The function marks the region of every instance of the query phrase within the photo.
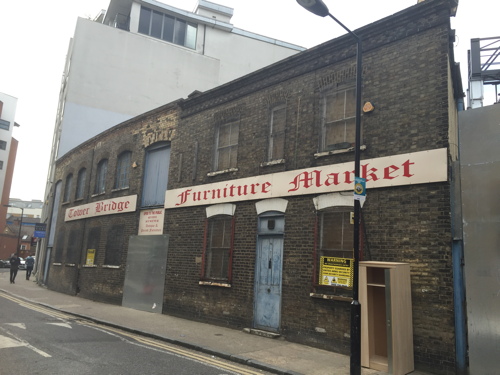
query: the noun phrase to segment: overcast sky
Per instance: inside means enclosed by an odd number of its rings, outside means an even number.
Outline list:
[[[77,17],[94,18],[100,10],[108,8],[109,0],[2,0],[0,4],[0,47],[2,55],[0,62],[0,92],[16,97],[18,101],[15,121],[22,126],[14,128],[14,137],[19,141],[19,145],[10,197],[26,200],[43,199],[51,147],[61,79],[69,40],[73,35]],[[344,34],[344,30],[328,17],[321,18],[307,12],[293,0],[211,0],[213,2],[234,8],[234,15],[231,21],[235,27],[296,44],[309,48]],[[467,90],[467,51],[470,47],[470,38],[500,37],[498,18],[500,3],[496,0],[460,0],[457,17],[452,18],[452,27],[456,29],[455,60],[460,63],[464,90]],[[333,15],[352,30],[363,26],[416,4],[417,0],[324,0]],[[190,11],[194,10],[197,0],[163,0],[167,4]],[[485,105],[493,104],[494,92],[490,86]]]

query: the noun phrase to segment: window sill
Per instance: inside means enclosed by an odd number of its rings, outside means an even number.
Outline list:
[[[52,263],[53,266],[62,266],[62,263],[56,262]]]
[[[83,266],[82,264],[82,268],[97,268],[97,265],[88,265],[84,264]]]
[[[129,189],[129,186],[125,187],[119,188],[116,188],[111,190],[111,192],[117,192],[127,190]]]
[[[77,265],[75,264],[65,264],[66,267],[74,267]]]
[[[115,269],[120,269],[121,267],[122,266],[112,265],[103,265],[102,268]]]
[[[320,152],[319,153],[315,153],[314,156],[317,159],[323,157],[337,154],[341,154],[346,153],[353,152],[355,151],[355,147],[351,147],[349,148],[336,150]],[[360,150],[362,151],[366,150],[366,145],[362,145],[361,147],[360,145]]]
[[[100,193],[92,194],[91,197],[92,198],[106,194],[104,193],[106,192],[102,192]]]
[[[230,168],[228,169],[217,171],[207,173],[208,178],[209,177],[213,177],[219,175],[236,172],[240,169],[237,168]]]
[[[310,297],[319,299],[332,300],[347,302],[352,302],[352,298],[343,296],[333,295],[317,293],[310,293]]]
[[[271,166],[285,164],[285,159],[276,159],[278,160],[267,161],[269,162],[264,162],[260,164],[260,167],[269,167]]]
[[[231,284],[230,284],[226,282],[206,281],[199,281],[199,285],[212,286],[223,287],[227,288],[231,288],[232,287]]]
[[[70,201],[65,201],[60,204],[62,205],[66,205],[70,204]]]
[[[82,198],[75,198],[74,202],[76,203],[77,202],[83,201],[84,199],[84,197],[80,197]]]

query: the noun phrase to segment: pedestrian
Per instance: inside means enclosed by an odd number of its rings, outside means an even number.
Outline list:
[[[20,258],[14,253],[12,253],[10,260],[10,283],[13,284],[15,283],[15,278],[16,278],[20,263]]]
[[[33,257],[31,255],[27,257],[25,261],[26,269],[26,280],[29,280],[34,266],[35,261]]]

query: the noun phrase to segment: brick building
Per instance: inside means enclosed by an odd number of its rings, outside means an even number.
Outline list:
[[[89,298],[223,325],[260,329],[281,334],[289,340],[348,354],[351,292],[349,277],[337,277],[324,272],[325,259],[348,260],[353,256],[352,206],[355,75],[355,45],[348,34],[214,89],[161,107],[121,124],[79,146],[58,161],[51,228],[45,282],[52,289]],[[363,103],[370,103],[362,117],[362,174],[367,180],[368,195],[362,210],[362,248],[364,260],[410,264],[413,353],[416,367],[446,374],[456,371],[452,257],[452,162],[456,160],[457,103],[462,97],[460,78],[453,57],[450,1],[429,0],[355,31],[363,39]]]

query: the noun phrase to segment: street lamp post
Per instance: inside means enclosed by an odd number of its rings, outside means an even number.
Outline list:
[[[361,305],[359,301],[359,253],[360,213],[360,200],[354,199],[354,239],[353,237],[354,248],[353,281],[353,300],[351,304],[351,332],[350,375],[361,375]],[[298,3],[307,10],[319,16],[324,17],[329,16],[355,39],[357,44],[356,88],[355,139],[355,177],[360,177],[360,156],[361,102],[362,74],[362,45],[360,37],[350,30],[330,13],[328,7],[324,4],[322,0],[297,0]]]
[[[15,206],[10,204],[6,205],[3,206],[7,207],[18,208],[22,210],[20,224],[18,233],[18,237],[17,246],[16,255],[19,256],[20,245],[21,241],[21,232],[23,220],[24,212],[24,208]]]

